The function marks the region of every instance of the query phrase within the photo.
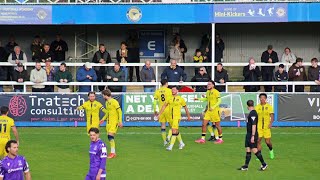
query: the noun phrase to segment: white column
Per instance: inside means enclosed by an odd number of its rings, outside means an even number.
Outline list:
[[[212,63],[211,68],[212,78],[214,81],[215,70],[214,66],[215,58],[215,33],[216,35],[215,30],[215,23],[212,23],[212,27],[211,42],[211,54],[212,52],[211,57]]]

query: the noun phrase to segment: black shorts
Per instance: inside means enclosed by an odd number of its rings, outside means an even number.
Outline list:
[[[247,148],[248,147],[252,149],[255,148],[257,148],[258,141],[258,137],[256,134],[254,138],[254,143],[251,143],[251,134],[247,134],[245,138],[245,147]]]

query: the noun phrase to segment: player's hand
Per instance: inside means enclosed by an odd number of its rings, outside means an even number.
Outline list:
[[[198,98],[194,98],[195,101],[200,100]]]
[[[272,127],[272,124],[269,124],[269,129],[273,128]]]
[[[97,180],[101,180],[101,174],[97,174],[96,179]]]
[[[255,143],[254,138],[254,136],[252,136],[251,139],[251,143]]]
[[[118,124],[121,129],[123,126],[122,122],[121,122]]]
[[[104,122],[104,120],[100,120],[100,124],[101,126]]]

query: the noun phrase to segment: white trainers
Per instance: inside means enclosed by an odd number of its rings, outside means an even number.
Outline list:
[[[173,146],[171,145],[169,145],[166,149],[166,150],[171,151],[172,151]]]
[[[184,148],[185,146],[185,144],[183,143],[181,144],[179,144],[179,148],[180,150]]]
[[[169,144],[169,142],[168,141],[164,141],[164,146],[170,145]]]

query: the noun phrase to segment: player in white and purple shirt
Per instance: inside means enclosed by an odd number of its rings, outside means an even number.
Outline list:
[[[29,167],[27,162],[23,156],[19,156],[18,153],[18,145],[17,141],[13,140],[9,140],[6,145],[5,149],[8,154],[5,158],[1,160],[0,167],[0,180],[31,180],[31,175],[29,171]]]
[[[106,178],[106,167],[107,149],[105,143],[100,139],[99,138],[99,129],[97,128],[90,128],[89,133],[91,142],[90,145],[89,155],[90,157],[90,168],[85,180],[105,180]]]

